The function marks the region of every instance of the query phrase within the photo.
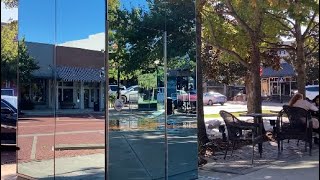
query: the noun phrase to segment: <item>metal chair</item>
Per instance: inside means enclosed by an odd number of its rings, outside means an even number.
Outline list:
[[[313,154],[312,153],[312,133],[313,129],[312,126],[311,113],[306,110],[302,108],[289,106],[284,104],[283,109],[283,110],[279,112],[278,119],[276,125],[276,137],[278,144],[278,154],[280,155],[283,150],[283,140],[287,139],[289,143],[289,139],[294,139],[301,140],[305,141],[305,151],[307,151],[307,144],[309,144],[309,155]],[[289,122],[284,123],[282,119],[285,115],[288,118]]]
[[[232,156],[234,148],[236,144],[237,143],[243,140],[245,140],[245,138],[242,133],[243,130],[251,130],[252,138],[251,137],[252,143],[252,163],[253,165],[254,155],[254,146],[259,143],[263,143],[263,137],[260,130],[260,132],[259,133],[258,129],[261,125],[257,123],[251,123],[243,121],[240,120],[230,113],[226,111],[222,110],[221,109],[220,114],[220,115],[223,119],[225,123],[227,130],[228,134],[227,139],[228,137],[228,142],[224,156],[224,160],[226,157],[229,146],[229,142],[233,143],[232,144],[232,149],[231,156]],[[261,152],[260,155],[261,157]]]

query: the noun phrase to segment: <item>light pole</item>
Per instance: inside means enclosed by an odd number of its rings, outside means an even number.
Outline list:
[[[154,62],[156,70],[156,84],[158,88],[159,86],[159,77],[158,79],[159,73],[158,66],[160,63],[160,61],[159,60],[155,60]]]

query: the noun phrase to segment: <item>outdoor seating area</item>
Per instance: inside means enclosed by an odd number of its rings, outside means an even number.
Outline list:
[[[311,112],[300,108],[283,105],[281,111],[270,111],[270,113],[258,113],[228,112],[223,110],[219,111],[223,121],[217,128],[216,132],[222,133],[211,136],[211,142],[207,144],[204,156],[206,161],[200,169],[221,172],[246,174],[254,169],[263,165],[269,165],[275,162],[285,162],[295,158],[300,158],[304,156],[312,156],[313,152],[317,153],[319,149],[319,145],[314,145],[313,138],[317,135],[312,130]],[[254,117],[253,121],[249,119],[246,120],[241,117]],[[254,153],[259,151],[259,157]],[[230,149],[232,146],[231,153],[227,153]],[[238,118],[233,114],[239,114]],[[267,128],[263,127],[267,124]]]

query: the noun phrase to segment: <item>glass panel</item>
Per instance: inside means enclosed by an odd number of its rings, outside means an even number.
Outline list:
[[[164,105],[164,95],[163,91],[164,83],[164,63],[163,58],[164,40],[163,36],[165,27],[164,25],[165,19],[160,10],[165,5],[157,6],[156,2],[147,0],[120,0],[120,4],[114,4],[113,1],[109,1],[109,20],[110,24],[109,35],[109,84],[116,84],[114,90],[110,85],[109,98],[109,161],[108,176],[110,180],[149,179],[165,179],[166,162],[165,159],[166,155]],[[118,89],[122,85],[129,87],[125,90]]]
[[[197,125],[196,102],[197,98],[196,91],[196,67],[195,16],[195,8],[193,0],[179,0],[177,1],[165,0],[161,2],[167,2],[166,8],[167,16],[166,22],[167,28],[167,51],[168,71],[167,96],[173,100],[172,104],[168,103],[168,107],[173,106],[174,112],[173,114],[169,113],[168,118],[168,128],[167,132],[168,140],[168,179],[176,180],[185,179],[183,180],[196,179],[198,175],[197,170],[198,166],[197,137]]]
[[[103,94],[105,81],[100,71],[105,67],[104,59],[105,29],[105,0],[99,0],[92,1],[82,0],[72,1],[60,0],[56,0],[57,9],[56,34],[57,39],[56,54],[56,58],[57,80],[62,81],[61,86],[56,89],[59,95],[57,101],[55,140],[55,179],[105,179],[105,115]]]
[[[19,0],[19,52],[20,56],[19,61],[19,77],[18,106],[22,113],[19,113],[17,142],[20,149],[18,152],[18,173],[25,176],[40,179],[44,178],[49,179],[53,179],[54,173],[54,134],[55,124],[54,107],[55,87],[54,74],[55,68],[54,53],[55,37],[54,33],[55,25],[55,15],[54,10],[55,4],[53,0]]]

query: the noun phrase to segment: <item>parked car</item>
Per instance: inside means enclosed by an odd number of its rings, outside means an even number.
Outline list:
[[[8,88],[3,88],[5,89],[1,89],[1,96],[4,95],[10,96],[14,96],[15,92],[14,93],[14,89]]]
[[[135,86],[132,86],[126,89],[121,91],[121,99],[122,99],[124,103],[131,102],[138,102],[139,96],[139,86],[137,85],[133,85]]]
[[[319,85],[309,85],[305,87],[306,91],[306,98],[310,100],[313,100],[318,94],[319,96]]]
[[[227,98],[226,96],[221,94],[217,92],[207,92],[209,93],[204,93],[203,96],[203,103],[207,105],[219,104],[224,105],[225,102],[227,102]]]
[[[196,91],[192,91],[188,93],[183,93],[186,91],[182,92],[184,91],[180,91],[181,94],[177,95],[178,102],[179,101],[188,101],[193,102],[197,101],[197,95]]]
[[[112,95],[116,95],[118,87],[118,86],[119,85],[109,85],[109,94]],[[126,87],[122,85],[119,86],[120,87],[120,92],[126,90]]]
[[[17,103],[17,96],[5,95],[1,95],[1,99],[2,99],[6,101],[12,106],[16,109],[18,109],[17,106],[18,108]]]
[[[16,144],[16,134],[17,116],[18,111],[17,109],[14,105],[4,99],[1,98],[1,145],[4,141],[5,144]]]

